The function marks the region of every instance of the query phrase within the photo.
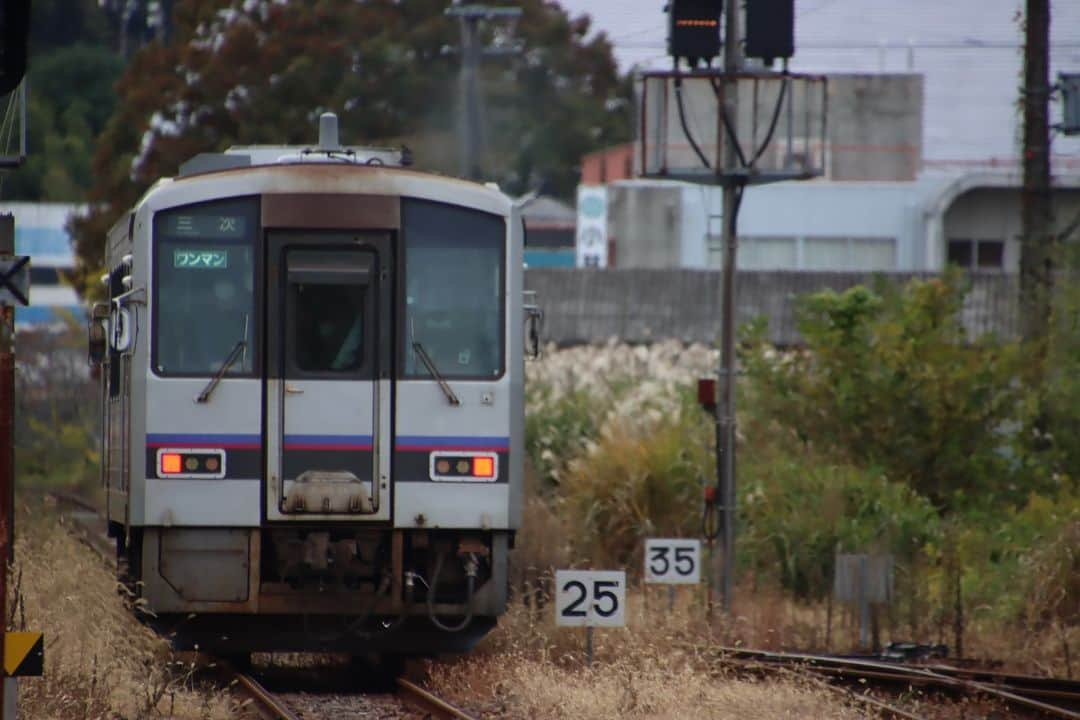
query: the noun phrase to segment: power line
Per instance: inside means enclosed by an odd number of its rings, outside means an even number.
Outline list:
[[[841,43],[825,42],[821,43],[807,42],[800,42],[798,46],[800,51],[807,50],[866,50],[893,49],[932,49],[965,50],[999,49],[1018,50],[1023,48],[1023,43],[1012,41],[979,41],[973,40],[961,41],[952,40],[948,41],[922,41],[910,42],[887,41],[876,43],[871,42]],[[665,45],[659,42],[612,42],[613,46],[624,49],[663,49]],[[1067,50],[1080,49],[1080,41],[1065,41],[1051,44],[1051,50]]]

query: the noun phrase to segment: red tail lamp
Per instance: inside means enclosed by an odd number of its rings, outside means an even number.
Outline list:
[[[495,463],[492,457],[481,456],[473,458],[473,464],[472,473],[475,477],[492,478],[495,476]]]
[[[160,456],[161,470],[162,474],[175,474],[182,472],[182,455],[178,453],[164,453]]]

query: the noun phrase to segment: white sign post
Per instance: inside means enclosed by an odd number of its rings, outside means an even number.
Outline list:
[[[700,583],[701,573],[701,542],[697,539],[665,538],[646,539],[644,562],[644,577],[647,584],[668,584],[668,597],[669,613],[674,610],[675,585],[695,585]]]
[[[579,185],[577,194],[576,265],[580,268],[602,268],[608,265],[607,193],[607,187],[603,185]]]
[[[621,627],[625,625],[625,600],[626,576],[624,571],[559,570],[556,573],[556,626],[586,627],[586,649],[587,663],[592,664],[592,627]]]

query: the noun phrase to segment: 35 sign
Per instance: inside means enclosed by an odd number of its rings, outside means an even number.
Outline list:
[[[626,577],[624,571],[557,570],[556,575],[556,624],[560,626],[620,627],[625,624],[625,599]]]
[[[701,574],[701,541],[696,539],[672,539],[647,539],[645,546],[644,570],[646,583],[681,584],[696,584],[700,582]]]

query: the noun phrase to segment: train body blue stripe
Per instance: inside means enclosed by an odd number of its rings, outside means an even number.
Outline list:
[[[148,433],[146,439],[147,446],[154,447],[172,446],[181,447],[209,447],[232,448],[260,448],[262,443],[260,434],[216,434],[198,433],[194,434],[178,433]]]
[[[401,451],[423,451],[452,449],[473,450],[486,450],[505,451],[509,449],[509,437],[487,436],[411,436],[399,435],[396,439],[396,448]]]
[[[400,435],[396,437],[397,450],[407,451],[460,449],[505,451],[509,449],[509,438],[496,436],[414,436]],[[208,447],[257,448],[263,444],[259,434],[157,433],[148,433],[146,443],[152,447],[176,446],[187,447]],[[374,438],[370,435],[311,435],[296,434],[284,436],[285,449],[309,449],[372,450]]]

